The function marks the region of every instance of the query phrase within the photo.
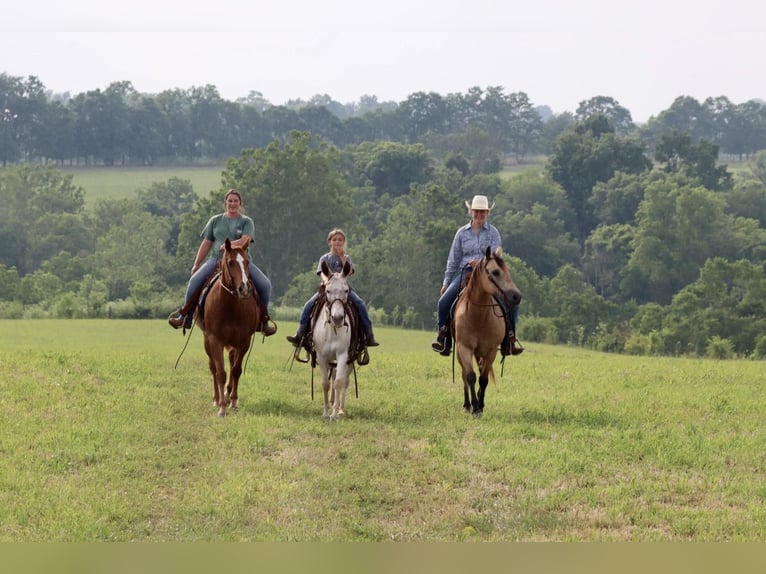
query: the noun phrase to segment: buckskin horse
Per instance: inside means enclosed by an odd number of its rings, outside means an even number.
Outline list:
[[[521,294],[514,282],[502,256],[502,248],[498,247],[494,254],[489,247],[485,255],[474,267],[466,286],[457,300],[454,311],[454,327],[455,353],[461,368],[464,387],[464,409],[479,417],[484,411],[486,388],[490,379],[494,380],[493,362],[506,332],[505,312],[509,312],[521,302]],[[475,387],[477,377],[474,368],[474,359],[478,368],[479,389],[477,394]]]
[[[218,409],[218,416],[225,417],[227,410],[227,406],[234,410],[238,409],[238,386],[243,367],[243,361],[251,345],[254,334],[260,322],[260,312],[255,289],[249,274],[249,259],[245,249],[232,247],[230,239],[226,239],[220,262],[220,273],[210,287],[202,308],[197,309],[196,320],[204,334],[204,347],[209,359],[209,366],[213,379],[214,394],[213,403]],[[227,387],[224,354],[224,350],[228,352],[230,373]]]

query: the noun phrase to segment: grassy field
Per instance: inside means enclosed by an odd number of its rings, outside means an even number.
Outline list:
[[[200,332],[194,331],[184,353],[184,338],[161,321],[0,321],[0,541],[652,541],[766,541],[766,429],[762,423],[766,405],[762,363],[628,357],[533,344],[509,363],[488,390],[485,414],[479,420],[462,412],[462,385],[452,380],[452,362],[429,351],[431,333],[381,328],[370,365],[358,369],[358,399],[350,389],[346,419],[332,423],[321,417],[321,388],[317,379],[313,401],[309,365],[289,363],[290,347],[283,336],[296,325],[281,323],[278,336],[255,344],[240,387],[241,410],[221,420],[216,415]]]
[[[115,199],[133,197],[138,189],[145,189],[155,182],[164,182],[173,177],[189,180],[197,194],[202,197],[221,187],[221,176],[224,166],[194,167],[183,166],[179,167],[99,167],[62,169],[63,172],[73,174],[73,182],[85,190],[87,205],[92,205],[100,199]],[[501,175],[507,178],[532,167],[540,167],[542,160],[536,158],[523,164],[508,164]]]
[[[196,193],[200,196],[206,196],[209,192],[220,188],[223,166],[193,167],[187,165],[177,167],[110,167],[72,168],[62,169],[63,172],[73,174],[73,183],[84,188],[86,195],[86,204],[91,205],[100,199],[116,199],[128,197],[134,197],[136,190],[148,188],[153,182],[164,182],[173,177],[190,181]]]

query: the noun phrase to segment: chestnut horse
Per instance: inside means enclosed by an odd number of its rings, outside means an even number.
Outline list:
[[[214,394],[213,403],[218,409],[218,414],[221,418],[226,415],[227,405],[236,410],[238,406],[238,385],[245,356],[250,348],[253,336],[260,322],[260,312],[255,289],[249,274],[249,258],[245,249],[232,247],[230,240],[226,238],[220,263],[220,274],[209,289],[202,308],[197,310],[196,322],[204,332],[204,347],[209,359],[209,366],[213,379]],[[224,351],[228,352],[230,371],[228,385],[225,389],[226,377]]]
[[[346,278],[351,272],[351,266],[347,261],[340,273],[332,273],[324,260],[322,266],[322,273],[328,277],[323,287],[324,295],[322,299],[322,306],[313,329],[313,351],[315,360],[321,371],[324,400],[323,415],[334,420],[344,415],[345,402],[349,381],[349,376],[354,358],[351,352],[352,335],[355,328],[355,318],[349,298],[350,287]]]
[[[500,345],[506,333],[505,311],[509,313],[521,302],[521,294],[511,277],[510,272],[502,257],[502,248],[498,247],[494,254],[489,247],[484,257],[475,265],[465,288],[457,300],[454,311],[454,329],[455,353],[462,370],[462,377],[464,385],[464,409],[479,417],[483,413],[486,388],[490,379],[494,380],[493,364]],[[477,395],[475,387],[477,377],[474,368],[474,359],[478,367],[479,390]]]

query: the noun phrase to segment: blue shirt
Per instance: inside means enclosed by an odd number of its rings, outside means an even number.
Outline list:
[[[501,237],[497,228],[487,222],[483,225],[478,234],[473,231],[470,222],[457,230],[450,249],[445,271],[443,286],[449,285],[458,271],[471,261],[479,259],[485,255],[488,247],[493,251],[502,245]]]

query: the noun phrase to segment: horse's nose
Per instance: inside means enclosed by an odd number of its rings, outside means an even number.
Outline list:
[[[516,289],[510,291],[506,294],[506,298],[510,301],[512,305],[518,305],[522,298],[522,294]]]
[[[245,298],[249,297],[250,293],[250,290],[249,285],[250,284],[246,285],[243,284],[238,287],[237,291],[240,298]]]

